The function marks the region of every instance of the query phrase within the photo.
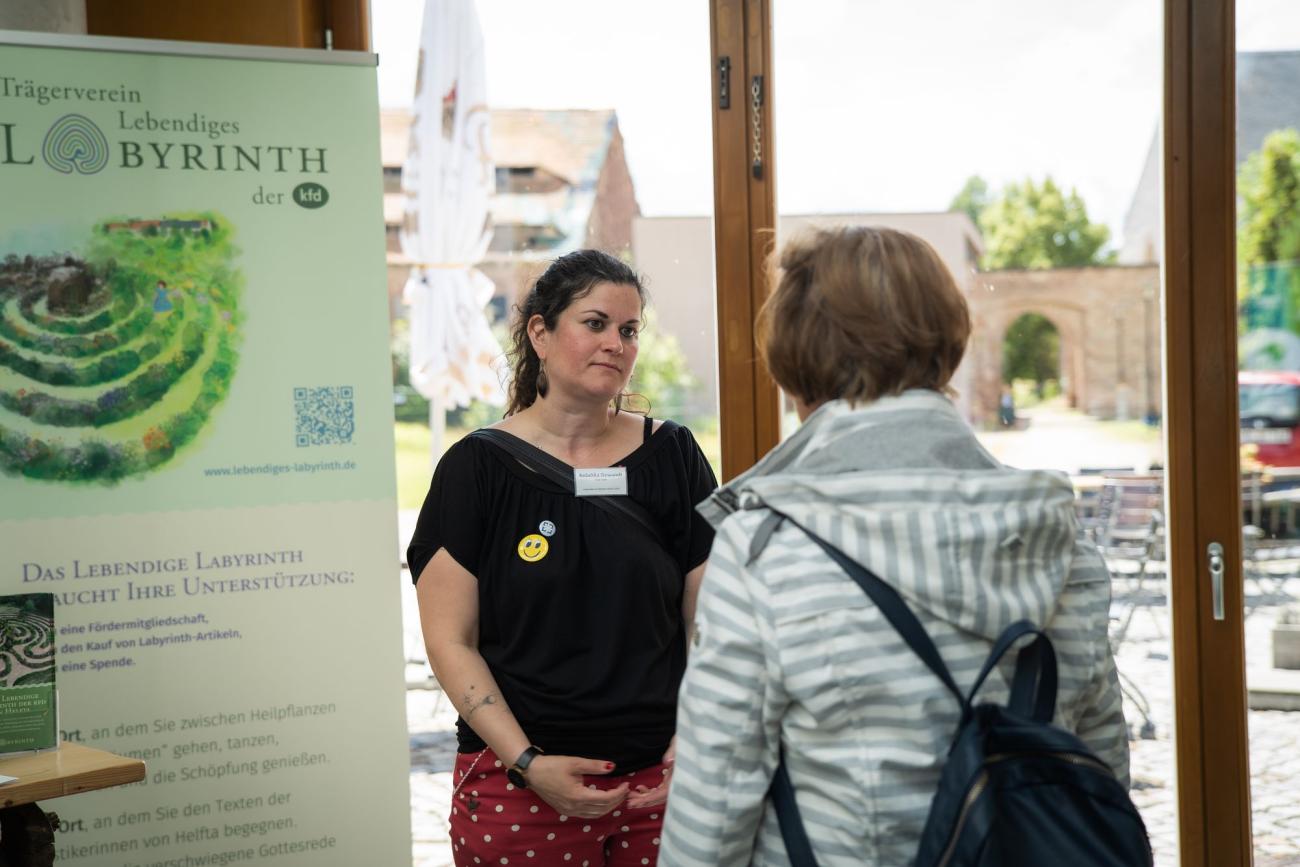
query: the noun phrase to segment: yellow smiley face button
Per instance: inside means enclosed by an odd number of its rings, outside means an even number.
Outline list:
[[[549,546],[546,538],[538,534],[531,534],[524,537],[518,544],[517,551],[520,558],[527,562],[536,562],[544,558],[548,554]]]

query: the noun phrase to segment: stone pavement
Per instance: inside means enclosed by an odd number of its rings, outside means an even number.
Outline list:
[[[1151,465],[1163,463],[1161,440],[1156,430],[1133,427],[1122,430],[1067,408],[1058,400],[1020,411],[1023,428],[978,432],[978,439],[998,460],[1014,467],[1054,469],[1073,474],[1086,467],[1101,468],[1129,468],[1145,472]]]
[[[1116,658],[1126,686],[1126,712],[1135,736],[1140,735],[1145,719],[1138,707],[1146,705],[1154,737],[1131,740],[1132,794],[1149,828],[1158,866],[1171,867],[1176,864],[1175,782],[1173,773],[1171,679],[1168,617],[1160,604],[1139,608]],[[1249,711],[1256,867],[1300,866],[1300,728],[1300,712]],[[411,752],[411,798],[414,867],[447,867],[452,864],[446,819],[451,792],[451,770],[455,752],[454,710],[444,694],[435,689],[408,689],[407,702]],[[1263,598],[1248,594],[1247,663],[1250,671],[1271,667],[1269,629],[1286,599],[1300,600],[1300,577],[1285,582],[1280,593]],[[1120,614],[1132,596],[1125,581],[1117,582],[1115,614]],[[426,668],[412,664],[408,671],[408,682],[422,682]],[[1161,578],[1147,584],[1161,591]]]
[[[1130,741],[1133,798],[1148,825],[1158,865],[1175,865],[1177,860],[1172,728],[1172,690],[1168,615],[1161,595],[1154,606],[1139,608],[1124,643],[1117,650],[1116,659],[1126,691],[1125,711],[1134,735],[1140,735],[1144,719],[1138,705],[1147,705],[1155,739],[1138,738]],[[1252,710],[1248,712],[1255,867],[1300,865],[1300,738],[1300,712]],[[1300,578],[1291,578],[1266,596],[1258,594],[1253,585],[1247,585],[1246,658],[1249,683],[1253,673],[1272,669],[1270,628],[1285,605],[1300,602]],[[1117,580],[1113,613],[1120,614],[1131,597],[1127,581]],[[1163,579],[1157,576],[1154,586],[1163,592]]]
[[[1159,604],[1139,606],[1116,657],[1126,688],[1126,713],[1133,728],[1132,753],[1133,796],[1147,823],[1159,865],[1176,865],[1175,785],[1173,767],[1169,623],[1163,604],[1163,577],[1147,582]],[[1300,759],[1300,712],[1249,711],[1256,867],[1300,865]],[[1132,438],[1069,410],[1049,405],[1029,410],[1027,429],[980,434],[981,441],[1000,459],[1021,466],[1040,466],[1076,473],[1080,465],[1145,468],[1160,459],[1158,441],[1150,437]],[[414,688],[408,691],[408,718],[411,736],[411,780],[415,867],[440,867],[451,864],[446,817],[450,796],[450,772],[454,755],[454,710],[440,692]],[[1248,584],[1247,665],[1250,672],[1266,670],[1271,666],[1270,627],[1284,604],[1300,603],[1299,576],[1265,598]],[[410,581],[404,576],[404,629],[408,660],[422,658],[422,644]],[[1114,616],[1123,616],[1135,597],[1130,583],[1121,578],[1116,580]],[[427,666],[410,666],[407,683],[424,683]],[[401,514],[402,539],[408,538],[414,524],[415,512]]]
[[[451,867],[452,861],[447,819],[451,796],[451,771],[456,753],[455,711],[441,690],[407,689],[407,714],[410,737],[411,772],[410,776],[413,847],[413,867]]]

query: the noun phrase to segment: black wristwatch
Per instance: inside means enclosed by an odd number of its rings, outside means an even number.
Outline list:
[[[544,751],[537,747],[532,745],[525,749],[510,767],[506,771],[507,780],[515,786],[522,789],[528,788],[525,773],[532,762],[538,755],[542,755]]]

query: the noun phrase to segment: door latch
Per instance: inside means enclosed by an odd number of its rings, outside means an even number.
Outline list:
[[[1224,600],[1224,554],[1222,545],[1216,542],[1211,542],[1207,547],[1208,564],[1210,573],[1213,611],[1213,619],[1221,621],[1225,619]]]

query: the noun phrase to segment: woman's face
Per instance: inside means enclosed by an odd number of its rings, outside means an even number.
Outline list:
[[[534,348],[544,362],[549,387],[548,396],[557,393],[596,403],[608,402],[626,388],[632,374],[638,351],[638,334],[641,327],[642,303],[637,288],[626,284],[599,282],[585,296],[575,299],[557,318],[555,329],[548,332],[541,317],[534,316],[528,327]]]

